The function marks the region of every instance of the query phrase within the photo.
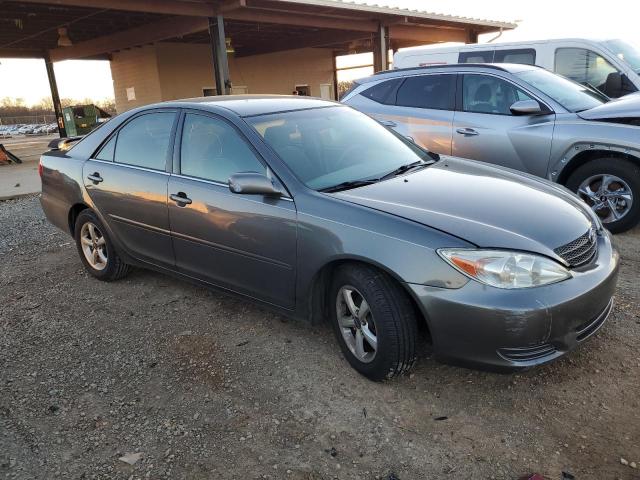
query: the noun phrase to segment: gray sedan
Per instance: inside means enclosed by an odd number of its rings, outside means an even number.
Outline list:
[[[508,167],[560,183],[579,195],[598,215],[609,230],[615,233],[629,229],[640,222],[640,93],[611,101],[596,90],[534,66],[509,64],[481,65],[460,64],[396,70],[380,73],[356,82],[353,89],[342,98],[343,102],[374,117],[433,152],[478,160]]]
[[[430,153],[353,109],[332,102],[296,97],[232,97],[218,100],[191,100],[151,105],[119,115],[68,149],[69,144],[41,156],[42,208],[51,222],[75,237],[80,258],[90,275],[107,282],[123,277],[133,265],[157,270],[250,299],[284,314],[314,322],[330,320],[347,361],[360,373],[378,381],[407,371],[415,363],[420,331],[425,332],[438,359],[500,369],[525,368],[555,359],[580,344],[602,326],[611,309],[619,258],[597,215],[567,191],[551,183],[502,168]]]

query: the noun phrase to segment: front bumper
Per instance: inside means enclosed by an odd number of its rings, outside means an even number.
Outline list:
[[[413,284],[408,284],[420,306],[429,326],[436,358],[447,362],[502,370],[522,369],[548,362],[570,351],[597,331],[603,324],[611,311],[619,264],[619,255],[612,245],[609,233],[605,231],[598,236],[598,254],[590,264],[572,270],[573,278],[547,286],[518,290],[497,289],[472,280],[459,289],[446,289]]]

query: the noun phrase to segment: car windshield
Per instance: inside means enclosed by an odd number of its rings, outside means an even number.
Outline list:
[[[593,108],[607,102],[609,99],[594,89],[589,88],[559,75],[554,74],[546,70],[540,69],[532,69],[530,70],[525,70],[516,74],[521,79],[542,92],[557,102],[571,112],[578,112]]]
[[[618,39],[604,41],[604,45],[610,50],[619,58],[628,64],[635,72],[640,73],[640,51],[629,43]]]
[[[399,174],[404,171],[402,167],[432,161],[433,155],[394,133],[371,118],[348,107],[337,106],[285,112],[251,117],[246,119],[291,169],[304,184],[315,190],[327,190],[342,185],[347,187],[379,180],[384,176],[400,168]]]

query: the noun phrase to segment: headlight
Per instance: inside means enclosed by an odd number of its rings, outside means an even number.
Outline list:
[[[562,281],[571,277],[570,272],[560,264],[545,257],[521,252],[492,250],[458,249],[441,249],[437,251],[441,257],[460,272],[480,282],[497,288],[510,289],[528,288],[545,285]]]

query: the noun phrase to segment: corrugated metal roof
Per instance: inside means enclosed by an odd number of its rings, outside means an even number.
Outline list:
[[[421,19],[442,21],[456,23],[468,24],[507,29],[512,29],[517,27],[517,23],[450,15],[430,12],[422,10],[388,6],[363,2],[359,2],[343,0],[278,0],[284,2],[332,8],[340,8],[387,15],[399,15],[413,17]]]

